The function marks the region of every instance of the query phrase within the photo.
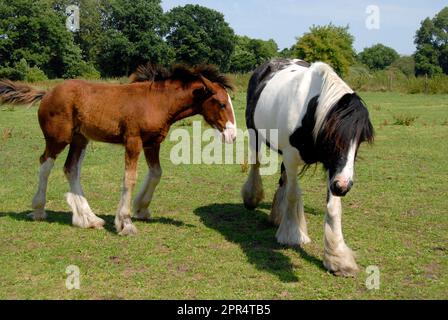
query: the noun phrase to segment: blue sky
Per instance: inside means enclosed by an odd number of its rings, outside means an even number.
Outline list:
[[[327,24],[331,22],[337,25],[350,25],[350,31],[355,37],[355,48],[358,52],[371,45],[381,43],[394,48],[401,54],[411,54],[416,50],[413,41],[415,33],[423,19],[429,16],[432,17],[443,8],[448,5],[446,0],[400,0],[392,1],[380,0],[376,1],[368,0],[352,1],[346,0],[317,0],[311,1],[287,0],[162,0],[162,6],[167,11],[173,7],[190,3],[201,5],[218,10],[224,14],[227,22],[231,25],[237,34],[249,36],[255,38],[268,39],[273,38],[278,43],[280,48],[291,47],[295,42],[295,38],[308,31],[310,26]],[[369,5],[376,5],[380,11],[380,29],[370,30],[366,26],[367,15],[366,10]]]

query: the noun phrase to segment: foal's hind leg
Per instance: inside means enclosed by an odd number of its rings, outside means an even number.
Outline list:
[[[66,193],[67,201],[73,212],[72,222],[74,226],[87,229],[87,228],[102,229],[105,223],[105,221],[97,217],[92,211],[84,195],[80,182],[81,168],[85,153],[88,141],[84,136],[76,135],[73,138],[64,168],[64,172],[70,186],[70,193]]]
[[[250,172],[248,178],[241,191],[241,194],[243,198],[244,204],[247,210],[255,210],[264,198],[264,193],[262,181],[260,173],[260,156],[259,152],[261,145],[259,137],[257,137],[257,133],[250,135],[251,162],[251,167]]]
[[[139,156],[142,149],[142,140],[138,137],[133,138],[128,138],[125,145],[126,150],[125,163],[125,174],[121,199],[115,220],[115,226],[120,235],[126,236],[138,233],[136,227],[132,224],[130,211],[132,191],[135,185],[137,178],[137,165]]]
[[[147,163],[149,168],[149,172],[140,191],[136,197],[133,204],[134,208],[134,215],[136,219],[141,220],[148,220],[151,218],[151,214],[148,208],[153,198],[153,194],[161,179],[162,174],[162,170],[160,164],[159,151],[160,153],[160,145],[158,144],[144,150]]]
[[[274,200],[273,209],[277,208],[278,212],[273,214],[280,223],[280,225],[276,235],[278,242],[285,245],[303,245],[310,242],[304,222],[303,204],[301,200],[300,191],[297,181],[298,168],[299,162],[299,156],[296,150],[284,150],[284,161],[286,177],[286,184],[280,187]]]
[[[41,165],[39,175],[38,189],[33,199],[32,204],[33,212],[28,216],[36,221],[46,220],[47,215],[45,211],[46,196],[48,181],[49,176],[51,171],[54,166],[55,161],[57,157],[63,150],[67,144],[62,142],[58,143],[51,140],[52,139],[46,139],[46,148],[44,154],[41,156],[40,161]]]

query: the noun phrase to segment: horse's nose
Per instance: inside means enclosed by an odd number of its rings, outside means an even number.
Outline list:
[[[332,194],[338,197],[343,197],[350,191],[353,186],[353,181],[350,180],[350,181],[343,183],[345,182],[335,181],[333,182],[330,187]]]

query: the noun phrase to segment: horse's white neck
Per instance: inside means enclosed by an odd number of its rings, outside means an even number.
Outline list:
[[[333,106],[346,94],[351,94],[355,92],[327,65],[321,62],[317,62],[312,65],[309,70],[320,82],[320,94],[318,106],[316,110],[315,120],[315,125],[313,133],[314,138],[316,139],[319,132],[324,124],[325,119],[332,106]]]

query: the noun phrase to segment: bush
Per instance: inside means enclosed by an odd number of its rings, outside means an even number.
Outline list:
[[[25,79],[25,74],[19,70],[18,70],[15,68],[7,66],[3,67],[0,67],[0,79],[7,79],[15,81],[21,81]]]
[[[392,66],[385,70],[371,72],[359,65],[351,68],[345,80],[354,90],[359,91],[386,92],[398,92],[410,94],[448,94],[448,76],[444,75],[439,75],[427,78],[423,77],[408,76],[404,73],[399,68]]]
[[[18,62],[17,62],[13,68],[7,67],[0,68],[0,78],[6,78],[15,81],[25,81],[29,82],[44,81],[48,79],[44,72],[36,66],[30,67],[25,59],[22,59]]]
[[[86,63],[82,65],[80,71],[80,76],[78,77],[88,80],[99,80],[101,77],[101,75],[99,71],[90,63]]]
[[[44,81],[48,80],[48,79],[45,73],[40,69],[36,66],[35,66],[28,69],[25,79],[28,82],[33,82]]]

